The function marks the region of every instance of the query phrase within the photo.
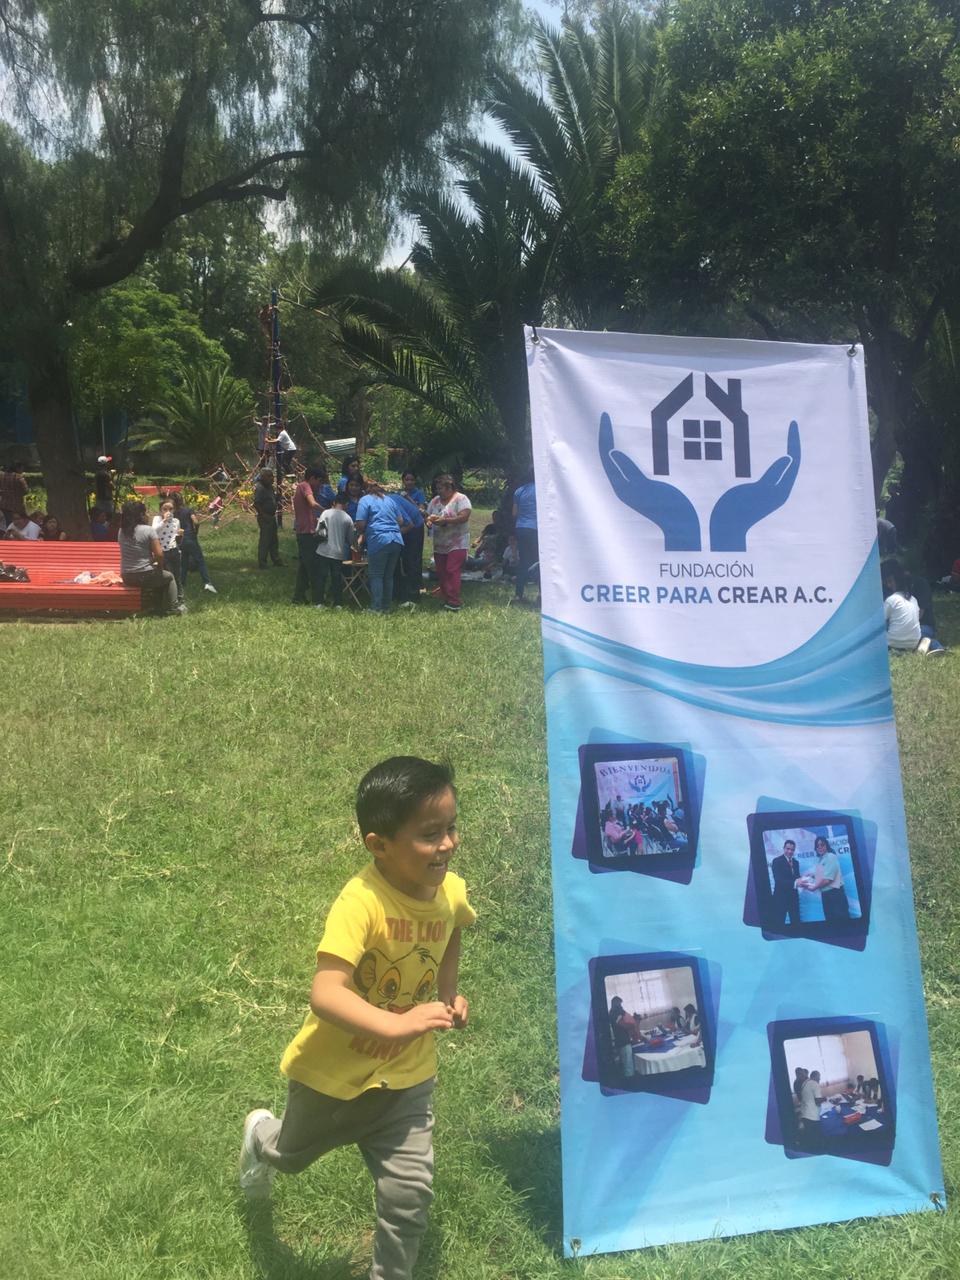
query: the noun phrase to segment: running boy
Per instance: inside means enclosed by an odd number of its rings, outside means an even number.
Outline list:
[[[280,1069],[289,1079],[286,1111],[279,1120],[265,1109],[251,1111],[245,1119],[239,1183],[249,1197],[268,1197],[275,1172],[297,1173],[334,1147],[356,1143],[375,1181],[378,1216],[370,1280],[406,1280],[412,1273],[432,1198],[432,1092],[437,1062],[433,1031],[466,1026],[469,1006],[457,988],[461,928],[476,920],[462,879],[447,870],[458,844],[456,795],[451,768],[412,757],[393,757],[372,768],[359,783],[355,807],[361,835],[373,861],[347,883],[330,910],[320,944],[305,1023],[284,1054]]]

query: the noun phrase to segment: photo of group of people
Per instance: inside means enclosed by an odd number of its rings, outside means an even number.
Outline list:
[[[693,861],[696,842],[696,813],[688,785],[686,761],[682,750],[641,743],[592,745],[581,747],[581,791],[589,859],[609,869],[629,868],[640,859],[654,859],[659,864]]]
[[[792,935],[827,938],[867,933],[867,915],[862,862],[854,822],[846,815],[810,811],[793,813],[753,814],[748,820],[751,844],[752,873],[762,929],[777,936]]]
[[[891,1147],[893,1139],[893,1111],[878,1049],[876,1030],[871,1023],[849,1029],[831,1030],[824,1027],[820,1034],[783,1035],[774,1046],[774,1063],[786,1143],[801,1151],[843,1153],[880,1146]]]
[[[697,971],[692,962],[645,968],[633,968],[605,973],[597,979],[594,995],[594,1024],[597,1041],[601,1084],[618,1089],[642,1089],[664,1083],[664,1077],[693,1083],[706,1079],[710,1061],[710,1040]]]

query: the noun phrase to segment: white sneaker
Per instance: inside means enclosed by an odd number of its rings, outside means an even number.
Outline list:
[[[249,1112],[245,1118],[239,1165],[239,1185],[249,1199],[265,1199],[269,1197],[276,1170],[257,1156],[254,1140],[254,1130],[261,1120],[269,1118],[274,1119],[273,1113],[267,1109],[256,1109]]]
[[[209,592],[213,594],[217,594],[217,590],[212,583],[208,582],[204,584],[204,590]]]

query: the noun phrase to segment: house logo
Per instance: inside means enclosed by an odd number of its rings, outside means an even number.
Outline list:
[[[601,462],[614,493],[622,502],[658,526],[663,534],[665,551],[701,552],[703,543],[700,519],[692,502],[678,485],[653,477],[670,476],[671,440],[677,462],[677,444],[681,445],[684,475],[689,465],[728,461],[732,451],[733,472],[738,482],[719,496],[709,518],[709,549],[714,552],[745,552],[748,531],[787,501],[795,483],[801,462],[800,433],[796,420],[789,423],[785,454],[777,458],[758,479],[751,479],[750,421],[744,408],[741,379],[717,379],[702,374],[706,400],[719,416],[681,414],[695,397],[695,374],[690,372],[651,410],[652,474],[647,474],[629,454],[615,446],[613,423],[608,413],[601,413],[598,443]]]
[[[708,373],[704,377],[706,398],[732,426],[734,473],[737,477],[750,477],[749,419],[742,406],[741,380],[729,378],[725,391]],[[691,372],[651,411],[652,429],[653,474],[669,475],[669,436],[672,420],[694,397],[694,376]],[[682,422],[683,457],[685,461],[722,461],[724,454],[723,425],[722,419],[683,417]]]

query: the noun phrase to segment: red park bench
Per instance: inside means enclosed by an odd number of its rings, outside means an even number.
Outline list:
[[[105,572],[120,573],[119,545],[115,542],[53,542],[0,539],[0,562],[23,567],[31,578],[28,583],[0,582],[0,610],[21,613],[51,612],[134,613],[141,609],[141,594],[139,588],[91,583],[81,584],[71,580],[85,571],[95,575]]]

